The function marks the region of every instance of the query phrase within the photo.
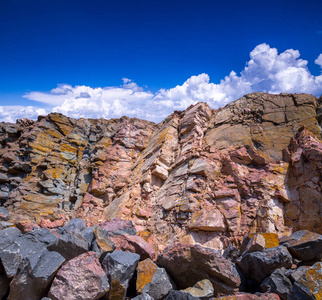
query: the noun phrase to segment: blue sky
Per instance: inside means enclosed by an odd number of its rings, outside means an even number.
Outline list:
[[[322,92],[321,68],[322,64],[322,2],[314,0],[300,1],[265,1],[165,0],[159,1],[147,0],[0,0],[0,120],[12,121],[22,117],[35,118],[40,114],[56,111],[75,117],[118,117],[122,115],[135,116],[158,121],[175,109],[184,109],[191,104],[200,101],[205,101],[215,108],[234,100],[246,93],[260,90],[273,93],[286,92],[308,92],[319,96]]]

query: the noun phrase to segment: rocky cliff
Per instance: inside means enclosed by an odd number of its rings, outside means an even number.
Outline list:
[[[39,117],[37,121],[18,120],[16,124],[0,123],[1,148],[0,153],[0,204],[7,208],[12,218],[8,222],[20,225],[27,221],[38,223],[51,221],[61,225],[72,217],[85,218],[87,225],[96,224],[115,218],[133,221],[138,232],[157,252],[176,242],[187,244],[201,244],[207,247],[223,250],[230,244],[239,244],[244,236],[250,232],[276,232],[280,237],[305,228],[322,234],[322,198],[321,194],[322,152],[321,133],[322,111],[322,98],[316,99],[313,95],[299,94],[272,95],[253,92],[218,110],[211,110],[206,103],[199,103],[182,112],[175,112],[159,124],[125,117],[110,120],[74,119],[58,114]],[[4,221],[6,216],[0,215]]]

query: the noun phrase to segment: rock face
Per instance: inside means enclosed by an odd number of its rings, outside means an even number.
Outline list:
[[[206,247],[223,250],[230,244],[238,245],[247,233],[270,232],[280,236],[305,229],[322,234],[321,180],[322,164],[321,124],[321,100],[306,94],[291,94],[272,95],[261,93],[252,93],[216,111],[210,109],[206,103],[199,103],[182,112],[175,112],[159,124],[125,117],[110,120],[74,119],[57,114],[39,117],[37,121],[18,120],[16,124],[0,123],[0,202],[7,210],[1,209],[0,216],[2,222],[38,225],[49,228],[60,226],[69,218],[76,217],[86,220],[86,225],[96,225],[117,218],[133,222],[139,236],[157,252],[177,242],[188,244],[201,244]],[[72,237],[66,235],[60,242],[68,244]],[[254,247],[263,246],[259,238]],[[152,251],[146,253],[146,257],[153,257]],[[29,221],[36,223],[23,223]]]

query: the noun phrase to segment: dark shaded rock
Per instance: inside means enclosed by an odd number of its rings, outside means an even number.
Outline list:
[[[10,293],[8,299],[11,300],[20,300],[22,294],[25,300],[37,300],[46,295],[53,280],[56,273],[65,260],[59,253],[55,252],[49,252],[47,251],[42,254],[37,263],[32,269],[29,259],[25,259],[20,265],[17,273],[13,279],[10,284]]]
[[[153,276],[152,280],[145,285],[142,290],[143,293],[145,293],[149,294],[152,298],[156,300],[160,300],[164,298],[171,290],[175,288],[168,275],[165,269],[163,268],[157,268]]]
[[[0,221],[8,221],[10,219],[10,215],[8,211],[5,207],[1,206],[0,209]]]
[[[184,292],[191,294],[193,296],[204,300],[209,299],[214,296],[214,291],[212,283],[207,279],[204,279],[204,280],[197,282],[193,287],[185,289]]]
[[[285,276],[285,268],[280,268],[282,269],[276,269],[270,276],[265,278],[261,285],[261,288],[263,292],[268,292],[275,293],[279,295],[281,299],[285,300],[287,299],[287,295],[292,285],[291,281]]]
[[[8,293],[9,289],[10,280],[3,274],[1,274],[0,277],[0,299],[4,299],[3,297]]]
[[[55,278],[47,296],[53,300],[69,299],[67,300],[80,300],[78,299],[87,300],[98,299],[106,294],[109,288],[109,284],[106,275],[99,262],[97,254],[93,252],[88,252],[72,259],[62,266]]]
[[[53,251],[55,251],[59,253],[67,260],[69,260],[82,254],[90,250],[90,246],[91,246],[87,240],[80,235],[77,234],[77,232],[74,234],[67,232],[58,238],[56,243],[48,247],[48,250]]]
[[[116,250],[112,253],[108,253],[105,257],[102,262],[102,266],[107,275],[108,280],[109,278],[110,286],[109,299],[125,299],[126,294],[129,283],[134,274],[136,268],[141,257],[138,254]]]
[[[17,272],[18,268],[20,264],[24,259],[28,259],[32,269],[34,268],[42,254],[48,251],[47,250],[46,247],[58,239],[47,229],[38,229],[29,233],[22,235],[13,230],[9,232],[13,233],[12,237],[7,237],[6,241],[7,247],[6,247],[0,251],[0,257],[6,273],[9,278],[12,278]]]
[[[136,234],[136,230],[134,225],[132,221],[126,221],[121,219],[113,218],[113,219],[100,224],[100,227],[105,230],[106,230],[112,234],[116,235],[121,234],[125,234],[134,235]]]
[[[284,246],[277,247],[265,249],[261,252],[255,251],[257,252],[248,253],[240,257],[237,261],[237,263],[240,267],[246,276],[260,283],[264,280],[265,277],[269,275],[275,270],[282,267],[289,268],[292,266],[292,258],[290,254]]]
[[[198,300],[199,298],[194,297],[188,293],[187,293],[183,291],[171,290],[169,294],[166,299],[167,300]]]
[[[320,260],[322,257],[322,235],[317,233],[311,232],[307,230],[302,230],[294,233],[288,237],[283,237],[281,240],[281,245],[287,247],[291,254],[296,258],[305,261],[309,261]]]
[[[322,262],[316,262],[312,267],[307,269],[305,273],[294,283],[290,291],[289,298],[287,298],[291,300],[312,299],[322,299]]]
[[[134,300],[154,300],[151,296],[145,293],[142,294],[137,296],[131,299]]]
[[[72,218],[66,225],[61,228],[66,232],[75,233],[73,232],[79,231],[77,232],[85,230],[87,227],[85,223],[85,220],[77,218]]]
[[[240,251],[235,247],[233,245],[229,245],[225,250],[223,254],[223,257],[232,261],[233,262],[234,262],[238,259]]]
[[[215,250],[197,245],[192,245],[178,244],[167,248],[158,256],[157,261],[158,265],[165,268],[171,277],[180,289],[191,287],[197,282],[204,279],[209,279],[212,283],[216,292],[221,293],[233,293],[240,286],[240,278],[238,273],[231,261],[225,258]]]

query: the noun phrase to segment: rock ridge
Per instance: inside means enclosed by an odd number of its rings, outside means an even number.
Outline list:
[[[94,225],[117,218],[133,222],[138,233],[155,251],[159,252],[176,243],[191,245],[197,244],[222,251],[230,244],[238,246],[248,233],[272,232],[281,237],[302,229],[322,234],[321,164],[322,158],[321,129],[321,99],[308,94],[287,94],[273,95],[262,93],[251,93],[217,110],[213,110],[205,103],[198,103],[181,112],[177,111],[158,124],[134,118],[125,117],[108,120],[81,119],[77,120],[55,113],[39,117],[37,121],[22,119],[13,124],[0,123],[0,195],[1,207],[0,216],[2,228],[14,225],[23,228],[37,226],[58,227],[74,217],[84,219],[87,226]]]

